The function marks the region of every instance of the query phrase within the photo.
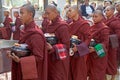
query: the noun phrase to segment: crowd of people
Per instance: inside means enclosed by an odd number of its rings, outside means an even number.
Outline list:
[[[43,20],[42,23],[42,28],[40,28],[36,24],[34,20],[35,12],[35,7],[30,4],[26,4],[20,7],[20,15],[19,17],[19,12],[14,12],[14,16],[16,17],[15,26],[15,30],[12,28],[10,24],[11,24],[12,20],[9,16],[9,12],[5,11],[4,15],[6,16],[4,23],[3,23],[6,28],[8,37],[5,39],[10,39],[11,32],[13,32],[13,39],[18,40],[19,40],[19,43],[14,45],[16,46],[20,46],[23,44],[27,44],[27,48],[30,52],[29,56],[20,57],[15,54],[21,54],[23,53],[14,52],[10,52],[8,53],[8,57],[12,59],[12,80],[107,80],[106,75],[111,75],[111,79],[109,80],[116,80],[117,69],[119,68],[120,64],[120,29],[120,2],[119,2],[114,5],[113,5],[111,1],[105,1],[105,6],[101,8],[101,6],[96,7],[95,9],[95,5],[89,5],[89,0],[85,0],[85,3],[79,6],[75,5],[68,5],[65,7],[66,11],[65,12],[66,16],[65,19],[62,19],[59,11],[55,5],[51,4],[47,6],[42,16]],[[21,25],[25,25],[23,29],[20,28]],[[88,21],[89,18],[93,18],[89,20]],[[76,41],[71,41],[74,40]]]

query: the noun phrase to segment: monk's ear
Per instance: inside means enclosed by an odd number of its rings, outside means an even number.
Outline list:
[[[56,14],[58,14],[60,13],[56,10],[54,10],[55,15]]]
[[[33,17],[33,13],[31,12],[29,12],[30,16]]]

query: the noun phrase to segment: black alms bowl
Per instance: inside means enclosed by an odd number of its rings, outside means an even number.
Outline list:
[[[72,38],[70,40],[70,47],[73,48],[75,46],[73,44],[79,45],[81,42],[81,40]]]
[[[46,37],[47,42],[51,44],[52,45],[54,45],[58,43],[58,39],[54,36],[49,36],[51,37]]]

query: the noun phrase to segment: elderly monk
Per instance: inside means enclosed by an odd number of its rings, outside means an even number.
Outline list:
[[[68,11],[68,15],[71,20],[72,18],[72,22],[68,25],[70,25],[69,30],[71,38],[73,35],[77,37],[75,38],[77,38],[83,42],[85,42],[86,38],[87,34],[86,36],[88,30],[89,30],[90,25],[89,25],[87,21],[86,21],[82,18],[81,17],[79,14],[79,11],[77,6],[75,5],[74,5],[70,7]],[[87,68],[85,58],[85,54],[84,56],[80,56],[77,54],[79,54],[78,50],[78,46],[77,48],[75,44],[74,43],[74,47],[71,49],[74,53],[73,57],[72,55],[70,60],[71,72],[71,76],[72,80],[87,80]]]
[[[11,29],[10,22],[12,22],[12,20],[9,16],[9,11],[8,10],[4,11],[4,13],[5,19],[3,23],[4,25],[5,28],[6,26],[7,33],[4,33],[8,35],[8,38],[6,39],[10,39],[11,35]]]
[[[100,10],[96,10],[93,14],[93,19],[94,25],[92,26],[91,27],[88,33],[89,33],[89,35],[88,39],[90,40],[90,39],[94,40],[96,44],[102,44],[104,48],[105,55],[102,57],[98,56],[98,55],[95,50],[94,47],[94,45],[91,45],[90,47],[90,51],[91,53],[89,54],[87,62],[89,67],[89,72],[88,70],[89,74],[89,79],[87,80],[105,80],[106,71],[107,65],[107,53],[109,42],[109,28],[102,22],[103,18],[103,15],[101,11]]]
[[[30,56],[22,57],[20,57],[16,56],[13,52],[12,55],[9,53],[8,56],[13,59],[12,64],[12,80],[47,80],[47,56],[46,51],[47,53],[46,46],[46,41],[44,36],[42,32],[35,23],[34,20],[35,11],[33,6],[29,4],[24,4],[26,5],[23,5],[20,9],[21,18],[22,22],[23,23],[25,28],[24,27],[24,32],[19,42],[20,43],[15,45],[18,46],[22,44],[26,44],[28,49],[30,50]]]
[[[59,42],[51,46],[48,42],[49,47],[48,45],[48,48],[49,52],[48,57],[48,80],[68,80],[69,68],[69,58],[68,54],[70,43],[70,38],[68,29],[68,25],[63,21],[62,22],[60,15],[59,17],[59,13],[56,7],[52,5],[48,5],[45,10],[43,25],[43,29],[44,33],[46,33],[53,34],[57,39],[58,41]],[[57,53],[63,51],[63,56],[64,55],[65,55],[62,59],[62,57],[58,59],[57,56],[57,55],[62,53]],[[61,49],[56,48],[59,44],[61,44]],[[65,48],[62,47],[64,44]],[[65,53],[64,51],[65,49],[66,51]]]
[[[108,8],[107,6],[105,10],[106,18],[107,18],[105,22],[105,23],[110,29],[110,35],[115,34],[117,35],[120,40],[120,23],[119,25],[120,22],[118,18],[114,17],[114,13],[115,9],[114,6],[108,6]],[[115,80],[115,76],[117,73],[117,48],[112,48],[110,44],[109,46],[108,55],[108,61],[107,74],[112,75],[112,79],[110,80]]]
[[[120,3],[119,1],[116,5],[116,9],[118,12],[114,15],[120,19]]]
[[[17,11],[14,12],[14,17],[16,18],[15,23],[15,30],[13,32],[13,39],[15,40],[19,40],[20,38],[20,27],[22,24],[21,20],[20,19],[19,12]]]

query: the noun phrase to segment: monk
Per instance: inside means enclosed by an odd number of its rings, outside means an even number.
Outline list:
[[[114,15],[119,18],[120,18],[120,3],[119,1],[116,5],[116,9],[118,12]]]
[[[9,40],[11,36],[11,29],[10,22],[12,22],[12,20],[9,15],[9,11],[7,10],[8,11],[4,11],[4,13],[5,19],[3,23],[4,25],[5,28],[6,26],[7,33],[4,33],[8,35],[8,38],[7,39]]]
[[[20,57],[16,56],[13,52],[11,56],[10,52],[8,55],[13,60],[12,63],[12,80],[47,80],[47,56],[46,51],[47,53],[46,46],[46,41],[44,36],[42,32],[35,23],[34,20],[35,11],[33,6],[30,4],[26,4],[24,5],[20,8],[20,12],[21,16],[20,15],[23,25],[24,23],[24,31],[23,35],[20,40],[19,42],[20,43],[15,45],[19,46],[21,44],[26,44],[28,45],[28,49],[29,49],[31,53],[30,52],[30,56],[22,57]],[[27,70],[30,73],[23,73]],[[30,64],[24,64],[27,62],[28,63]],[[32,64],[30,63],[33,62]],[[33,69],[30,68],[32,67]],[[23,64],[21,63],[25,63]],[[34,65],[35,64],[37,65]]]
[[[119,1],[116,5],[116,10],[119,12],[115,14],[115,17],[119,18],[119,22],[120,20],[120,3]],[[117,58],[118,66],[120,66],[120,48],[118,48],[117,54]],[[119,41],[119,47],[120,45],[120,39]]]
[[[105,10],[106,18],[107,18],[105,23],[110,29],[110,35],[115,34],[117,35],[120,40],[120,26],[119,22],[120,22],[118,18],[114,17],[114,15],[115,7],[113,6],[109,6],[107,7],[106,8],[106,12]],[[112,79],[110,80],[115,80],[115,76],[117,73],[117,48],[113,48],[110,46],[109,45],[108,56],[108,61],[107,74],[112,75]]]
[[[75,4],[74,6],[70,7],[68,11],[68,15],[71,20],[72,18],[72,22],[68,25],[70,25],[69,30],[71,38],[73,35],[77,37],[79,37],[77,38],[83,42],[85,42],[86,38],[87,32],[88,31],[90,26],[89,23],[82,18],[81,17],[79,14],[78,8]],[[70,62],[71,70],[71,76],[72,80],[87,80],[87,64],[86,66],[85,56],[76,56],[79,52],[78,53],[78,49],[74,43],[75,46],[72,48],[72,50],[74,53],[73,57],[72,55],[71,58]]]
[[[20,38],[20,27],[22,24],[21,20],[20,19],[19,12],[17,11],[14,12],[14,17],[16,18],[15,23],[15,30],[13,34],[13,39],[15,40],[19,40]]]
[[[87,62],[89,67],[89,72],[88,70],[89,74],[89,79],[87,80],[105,80],[106,72],[107,64],[107,52],[109,44],[109,28],[102,22],[103,18],[103,15],[101,11],[100,10],[96,10],[93,14],[93,19],[94,25],[92,26],[91,27],[88,33],[89,33],[89,37],[88,38],[89,40],[92,39],[98,44],[102,44],[104,48],[105,53],[106,55],[103,57],[99,57],[96,52],[94,48],[92,47],[94,46],[90,46],[90,51]]]
[[[45,14],[43,22],[44,23],[42,27],[43,27],[43,32],[45,33],[54,34],[57,39],[58,39],[58,43],[57,43],[51,46],[48,42],[49,46],[48,47],[49,52],[48,57],[48,80],[68,80],[69,70],[69,56],[68,56],[69,54],[68,53],[70,45],[70,38],[68,28],[68,24],[67,26],[66,22],[62,21],[61,16],[60,18],[59,12],[55,6],[53,5],[48,5],[45,10]],[[57,53],[58,51],[57,52],[58,49],[54,47],[58,45],[59,45],[60,43],[62,47],[63,45],[67,47],[61,49],[63,50],[63,51],[67,49],[66,53],[64,52],[62,52],[66,54],[66,55],[64,59],[57,59],[55,55],[59,54]]]

